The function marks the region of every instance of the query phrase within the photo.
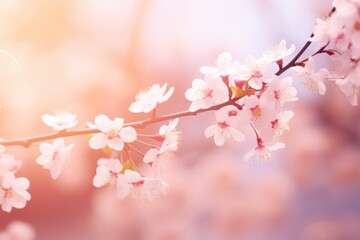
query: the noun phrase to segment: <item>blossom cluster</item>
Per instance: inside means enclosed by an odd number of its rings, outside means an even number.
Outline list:
[[[106,115],[98,115],[95,119],[95,124],[89,124],[100,131],[92,136],[89,142],[89,146],[93,149],[102,149],[107,153],[108,157],[99,159],[97,163],[96,175],[93,180],[94,187],[102,187],[106,185],[113,185],[116,191],[116,195],[120,200],[130,195],[138,199],[145,199],[152,200],[166,193],[166,189],[168,184],[161,179],[161,174],[163,166],[172,158],[173,153],[177,150],[180,137],[180,132],[176,131],[177,119],[173,120],[167,125],[161,126],[158,134],[150,135],[138,134],[134,128],[129,126],[124,127],[124,119],[118,117],[111,121]],[[140,167],[139,165],[143,165],[148,166],[147,173],[148,177],[141,174],[139,169],[144,168],[144,166]],[[160,143],[160,146],[155,145],[145,140],[146,138]],[[139,148],[142,145],[149,148],[144,154]],[[132,151],[138,156],[132,156]],[[141,107],[141,101],[137,102]],[[137,138],[145,138],[142,140]]]
[[[356,0],[333,0],[334,11],[325,19],[317,19],[313,36],[310,40],[315,43],[318,49],[328,46],[326,52],[329,54],[334,66],[330,74],[329,79],[335,80],[336,83],[352,105],[357,106],[360,95],[360,67],[359,63],[360,57],[360,1]]]
[[[34,240],[35,238],[35,231],[33,227],[29,224],[21,221],[13,221],[7,225],[6,229],[5,229],[0,232],[0,239],[3,240]]]
[[[245,64],[241,64],[237,61],[233,60],[231,54],[227,52],[220,54],[215,67],[205,66],[200,68],[200,72],[204,74],[204,79],[197,79],[193,80],[192,87],[185,92],[186,97],[191,103],[188,111],[194,112],[200,109],[208,109],[215,106],[215,123],[205,129],[205,136],[208,138],[213,137],[215,143],[218,147],[224,145],[227,140],[231,138],[239,142],[244,140],[245,136],[242,130],[247,126],[252,128],[256,137],[256,147],[245,156],[245,160],[249,160],[251,156],[256,155],[256,161],[262,162],[268,160],[271,156],[271,151],[279,149],[285,146],[278,138],[289,130],[288,122],[294,115],[292,111],[284,110],[283,105],[287,102],[297,100],[297,92],[293,85],[293,79],[290,77],[281,78],[271,71],[273,65],[282,68],[283,59],[295,51],[294,44],[287,48],[285,40],[282,40],[279,44],[268,50],[259,59],[252,56],[247,57]]]

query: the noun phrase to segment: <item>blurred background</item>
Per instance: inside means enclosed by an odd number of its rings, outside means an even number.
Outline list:
[[[179,152],[166,171],[165,179],[170,185],[168,195],[153,202],[129,200],[119,201],[110,189],[95,189],[92,185],[97,160],[104,155],[88,147],[87,139],[83,137],[67,138],[66,143],[76,143],[60,178],[53,182],[48,171],[34,162],[39,153],[38,146],[28,148],[8,147],[8,151],[23,161],[23,167],[16,175],[30,178],[32,199],[23,210],[14,209],[11,213],[0,212],[0,231],[15,219],[32,224],[39,240],[87,239],[204,240],[223,239],[268,240],[309,239],[321,240],[360,239],[360,108],[351,107],[338,89],[328,84],[328,93],[324,97],[308,92],[298,83],[300,101],[287,106],[296,113],[290,124],[292,130],[284,140],[287,146],[265,166],[250,166],[242,162],[243,155],[256,144],[251,135],[242,143],[228,142],[223,148],[216,147],[212,139],[205,139],[203,130],[214,122],[213,112],[180,120],[178,129],[184,133]],[[331,8],[331,1],[317,0],[199,0],[195,1],[137,0],[130,1],[122,0],[2,0],[0,4],[0,48],[12,54],[20,64],[0,53],[0,137],[7,139],[37,135],[52,131],[41,122],[40,115],[58,110],[65,110],[79,115],[79,128],[102,112],[110,117],[124,117],[127,122],[143,119],[147,116],[131,114],[127,110],[138,91],[154,83],[167,83],[175,88],[174,97],[159,107],[160,114],[186,110],[189,105],[183,94],[194,78],[200,78],[199,66],[214,65],[218,54],[229,50],[242,63],[249,53],[259,58],[263,51],[283,39],[300,49],[311,33],[316,18],[327,15]],[[157,132],[159,125],[150,127],[149,132]]]

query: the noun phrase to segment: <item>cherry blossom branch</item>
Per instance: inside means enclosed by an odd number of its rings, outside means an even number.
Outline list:
[[[194,112],[186,111],[179,112],[158,117],[155,109],[151,114],[151,118],[146,120],[138,121],[125,124],[123,126],[130,126],[136,128],[144,128],[149,125],[173,119],[185,117],[190,116],[194,116],[200,113],[217,110],[225,106],[232,105],[236,107],[241,110],[242,106],[236,103],[240,99],[244,96],[238,96],[234,98],[231,98],[231,90],[229,87],[229,100],[223,103],[216,105],[206,109],[200,109]],[[53,133],[46,134],[32,137],[1,141],[0,144],[4,146],[21,146],[27,148],[32,144],[37,142],[41,142],[58,138],[69,137],[98,133],[100,131],[98,129],[86,128],[85,129],[73,130],[63,130]],[[311,44],[312,43],[309,39],[293,59],[286,65],[278,70],[275,75],[279,76],[292,67],[296,66],[299,58],[301,57]],[[326,45],[314,54],[315,55],[324,52]],[[335,7],[330,11],[329,16],[335,11]],[[314,36],[313,32],[310,36],[310,38]]]
[[[312,41],[308,40],[302,48],[294,58],[286,65],[278,70],[279,71],[274,74],[278,76],[280,75],[292,67],[296,66],[297,62],[297,61],[304,53],[309,47],[312,43]],[[324,51],[328,44],[326,44],[326,45],[319,50],[319,51],[314,54],[315,55],[319,53]],[[327,15],[330,16],[336,10],[335,7],[330,11],[331,12]],[[309,38],[312,38],[314,35],[314,33],[312,33]]]
[[[32,137],[15,139],[13,140],[3,140],[0,144],[4,146],[21,146],[27,148],[32,144],[37,142],[41,142],[58,138],[69,137],[92,134],[100,132],[98,129],[94,129],[84,128],[86,129],[72,130],[64,130],[53,133],[46,134]],[[194,112],[184,111],[152,118],[145,120],[128,123],[123,125],[124,127],[129,126],[136,128],[144,128],[149,125],[169,120],[179,118],[190,116],[194,116],[200,113],[217,110],[225,106],[232,105],[236,105],[236,101],[237,101],[243,96],[234,98],[233,98],[225,102],[211,107],[206,109],[200,109]]]

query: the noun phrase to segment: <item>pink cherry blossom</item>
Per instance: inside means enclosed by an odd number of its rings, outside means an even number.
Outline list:
[[[143,161],[146,163],[152,163],[156,161],[159,162],[166,162],[174,156],[174,152],[177,151],[178,147],[181,137],[181,132],[176,130],[175,128],[176,128],[178,122],[178,118],[175,119],[171,121],[170,121],[168,125],[162,125],[159,130],[159,134],[155,135],[154,139],[162,142],[162,145],[158,148],[152,148],[148,150],[144,157]]]
[[[286,134],[290,131],[289,123],[290,119],[295,115],[292,111],[283,111],[278,113],[277,113],[275,117],[270,121],[267,128],[263,129],[261,133],[263,137],[263,139],[267,139],[272,140],[282,136]]]
[[[108,146],[113,149],[120,151],[124,148],[124,142],[127,143],[135,141],[137,139],[137,135],[135,129],[131,127],[123,127],[124,119],[120,118],[116,118],[112,122],[107,116],[100,114],[95,119],[95,125],[96,129],[102,131],[93,135],[89,142],[89,146],[93,149],[100,149]]]
[[[10,172],[16,173],[20,168],[22,166],[22,162],[20,160],[14,159],[16,158],[12,155],[8,154],[0,154],[0,182],[5,173]]]
[[[358,106],[358,101],[360,97],[360,85],[355,84],[347,79],[342,81],[337,81],[337,84],[342,92],[344,93],[347,98],[349,102],[352,106]]]
[[[272,102],[267,100],[269,99],[265,97],[265,95],[260,97],[260,98],[254,95],[250,95],[252,96],[247,96],[242,99],[241,99],[244,105],[244,107],[243,111],[250,111],[251,117],[251,121],[253,125],[256,129],[260,131],[268,126],[274,115],[275,110],[270,106],[272,106]]]
[[[232,106],[226,106],[215,112],[217,123],[208,127],[205,131],[205,135],[207,138],[212,137],[214,138],[214,141],[217,146],[223,146],[226,140],[232,137],[234,140],[239,142],[244,140],[245,136],[241,131],[236,128],[246,124],[250,122],[250,115],[244,111],[239,111],[236,107]]]
[[[28,202],[31,198],[30,194],[26,191],[29,187],[29,180],[26,178],[20,177],[22,178],[15,178],[15,175],[11,172],[9,172],[4,175],[2,180],[0,184],[0,202],[3,211],[10,212],[13,207],[19,209],[25,207],[27,200]]]
[[[103,186],[107,184],[113,184],[121,171],[123,167],[118,159],[111,158],[107,159],[108,158],[103,158],[98,161],[98,166],[96,170],[96,174],[93,180],[93,185],[98,188]]]
[[[189,111],[194,112],[200,109],[206,109],[214,105],[222,103],[228,100],[228,87],[224,83],[221,78],[212,74],[205,74],[205,80],[197,79],[193,80],[192,84],[192,88],[186,90],[185,95],[186,99],[192,102],[189,108]]]
[[[286,42],[285,40],[281,40],[280,43],[279,43],[273,47],[266,50],[264,54],[263,53],[263,57],[273,62],[277,62],[290,55],[295,51],[295,45],[293,44],[291,44],[290,48],[287,49],[286,46]]]
[[[162,125],[159,130],[159,135],[162,139],[162,146],[166,149],[170,151],[177,151],[179,143],[181,139],[181,132],[176,130],[176,127],[178,123],[178,118],[175,119],[170,121],[168,125]]]
[[[258,90],[262,89],[263,85],[263,83],[267,83],[272,80],[273,75],[270,71],[271,62],[269,59],[265,58],[256,59],[255,57],[251,55],[247,57],[245,65],[240,66],[238,74],[234,76],[232,81],[235,82],[241,80],[246,80],[251,88]]]
[[[122,176],[117,179],[117,183],[116,185],[117,189],[116,194],[119,199],[123,199],[130,194],[133,198],[140,199],[153,200],[167,193],[166,188],[167,190],[168,184],[156,178],[152,178],[142,177],[138,172],[130,170],[126,170]]]
[[[44,123],[48,126],[53,127],[54,130],[59,131],[73,127],[78,123],[77,116],[68,112],[60,111],[61,112],[57,112],[53,115],[45,114],[41,116],[42,119]]]
[[[299,99],[296,97],[297,93],[297,89],[292,86],[292,82],[293,82],[291,77],[286,77],[280,80],[278,76],[274,76],[273,81],[269,82],[265,91],[262,95],[262,98],[268,98],[265,100],[270,102],[275,101],[278,105],[282,106],[285,102],[292,101],[296,101]]]
[[[64,139],[62,138],[58,138],[54,140],[52,144],[48,143],[41,143],[40,145],[40,149],[41,155],[36,159],[36,163],[43,166],[45,169],[49,169],[50,171],[51,176],[53,179],[57,179],[61,173],[63,169],[68,155],[72,149],[74,145],[75,144],[71,144],[67,146],[65,146]]]
[[[317,72],[315,72],[315,65],[314,61],[312,57],[309,57],[304,67],[299,66],[293,67],[293,70],[298,73],[293,76],[295,78],[300,78],[304,79],[304,85],[311,91],[316,91],[320,93],[318,94],[324,95],[326,92],[326,87],[323,81],[330,75],[327,69],[323,68],[322,68]]]
[[[260,138],[257,139],[258,146],[254,149],[247,153],[244,157],[244,161],[247,161],[254,156],[256,157],[255,161],[258,162],[263,163],[269,160],[272,156],[272,152],[283,148],[285,147],[285,144],[281,142],[272,142],[266,143]]]
[[[159,134],[157,134],[152,138],[161,142],[161,147],[154,147],[150,149],[144,154],[143,162],[150,164],[156,177],[162,175],[164,168],[175,155],[175,153],[178,149],[179,143],[181,139],[181,132],[175,129],[179,119],[174,119],[167,125],[162,125],[159,130]]]
[[[237,73],[240,65],[238,61],[234,61],[233,62],[231,53],[227,52],[224,52],[219,55],[217,59],[216,66],[215,68],[207,66],[204,66],[200,68],[200,72],[206,75],[207,74],[214,74],[218,76],[225,76],[232,75]]]
[[[161,88],[159,84],[155,84],[150,87],[150,88],[140,91],[136,96],[136,102],[132,103],[130,107],[129,106],[129,111],[136,113],[144,112],[147,113],[151,111],[156,108],[157,104],[167,101],[170,98],[174,91],[173,87],[170,88],[167,93],[165,93],[167,85],[167,83],[165,83]]]

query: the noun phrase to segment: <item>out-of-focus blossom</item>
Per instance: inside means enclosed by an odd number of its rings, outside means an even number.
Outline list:
[[[189,111],[194,112],[200,109],[206,109],[214,105],[222,103],[228,100],[228,89],[220,77],[212,74],[205,74],[205,80],[197,79],[193,80],[192,84],[192,88],[186,90],[185,95],[186,99],[192,102],[189,108]]]
[[[264,52],[263,57],[268,59],[273,62],[277,62],[290,55],[295,51],[295,45],[293,44],[291,44],[290,48],[287,49],[286,46],[286,42],[285,40],[281,40],[279,43],[271,48],[268,49]]]
[[[116,194],[118,198],[122,199],[130,194],[133,198],[140,199],[153,200],[167,193],[168,184],[156,178],[152,178],[142,177],[138,172],[130,170],[126,170],[121,178],[118,178],[117,185],[117,190]]]
[[[67,156],[73,148],[74,144],[69,144],[71,145],[65,146],[64,138],[58,138],[54,140],[52,144],[48,143],[41,143],[39,148],[41,153],[41,155],[36,159],[36,163],[43,166],[45,169],[49,169],[51,174],[52,179],[57,179],[61,173],[63,169],[67,159]]]
[[[346,75],[337,77],[336,76],[341,75],[335,73],[336,83],[348,99],[351,105],[356,106],[358,105],[358,99],[360,96],[360,65],[358,64],[354,65],[354,62],[350,62],[347,66],[348,67]]]
[[[70,128],[74,127],[78,123],[77,116],[74,114],[68,112],[60,111],[61,112],[57,112],[53,115],[45,114],[41,116],[41,118],[46,125],[52,127],[54,130],[59,131]]]
[[[95,133],[89,141],[89,146],[93,149],[100,149],[108,146],[113,149],[120,151],[124,148],[124,142],[127,143],[132,142],[136,140],[137,136],[135,129],[131,127],[123,127],[124,119],[120,118],[116,118],[113,122],[106,116],[101,114],[95,117],[95,127],[102,132],[99,133]]]
[[[147,113],[155,109],[157,105],[158,104],[166,101],[170,98],[174,91],[174,87],[172,87],[165,93],[167,85],[167,83],[165,83],[161,88],[159,84],[155,84],[148,88],[139,92],[136,96],[136,102],[132,103],[129,108],[129,111],[136,113],[144,112]]]
[[[4,231],[0,232],[0,239],[3,240],[35,240],[35,231],[33,227],[29,224],[21,221],[12,221],[7,227]]]
[[[22,162],[20,160],[14,159],[16,158],[12,155],[8,154],[0,154],[0,180],[5,173],[10,172],[16,173],[20,168],[22,166]]]
[[[9,172],[4,175],[0,184],[0,203],[3,211],[10,212],[13,207],[20,209],[25,207],[27,201],[28,201],[32,198],[27,190],[30,184],[28,179],[23,177],[17,179],[12,172]]]
[[[293,76],[295,78],[300,78],[304,79],[304,84],[308,90],[316,92],[319,92],[319,94],[324,95],[326,92],[326,87],[323,81],[330,76],[330,74],[328,70],[322,67],[319,71],[315,72],[315,65],[314,61],[312,57],[309,57],[304,67],[298,66],[293,67],[292,69],[296,72],[298,73]]]
[[[336,83],[352,105],[356,107],[360,90],[360,72],[359,68],[360,48],[360,26],[359,13],[360,5],[359,1],[337,0],[333,1],[334,11],[325,20],[319,19],[317,21],[314,30],[314,35],[310,40],[316,43],[318,50],[326,46],[327,52],[332,54],[331,59],[335,59],[335,66],[331,72],[331,79],[337,79]],[[321,94],[325,93],[325,87],[323,86],[319,86],[319,91]]]

